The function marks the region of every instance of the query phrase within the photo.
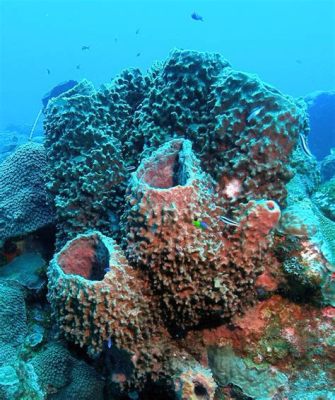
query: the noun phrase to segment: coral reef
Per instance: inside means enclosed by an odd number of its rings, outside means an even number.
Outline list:
[[[128,70],[97,91],[86,80],[50,102],[46,110],[46,145],[49,165],[48,186],[55,203],[57,220],[57,251],[49,267],[49,297],[54,317],[66,338],[86,348],[92,357],[102,353],[124,360],[126,365],[110,375],[110,383],[123,389],[142,388],[148,380],[164,381],[178,399],[213,398],[216,385],[208,368],[200,363],[196,352],[189,351],[183,341],[192,331],[214,323],[225,323],[257,303],[261,291],[275,292],[291,272],[288,267],[282,272],[275,248],[280,241],[274,232],[287,199],[287,184],[294,175],[304,184],[302,197],[312,193],[319,180],[317,173],[312,180],[306,178],[303,154],[292,158],[300,132],[308,132],[305,104],[284,95],[255,76],[233,70],[220,55],[175,50],[165,63],[157,64],[144,76],[137,70]],[[283,264],[294,255],[285,253]],[[286,381],[278,372],[278,384]],[[267,370],[262,376],[268,379]]]
[[[287,201],[287,206],[283,211],[278,231],[280,236],[276,241],[276,252],[287,278],[287,282],[282,283],[284,290],[301,300],[307,296],[315,301],[335,306],[335,283],[333,276],[335,269],[335,222],[328,218],[331,208],[331,201],[323,203],[320,194],[325,192],[326,183],[320,186],[320,173],[314,159],[307,158],[300,149],[294,152],[292,165],[295,170],[294,178],[287,185],[288,194]],[[331,196],[331,189],[326,195]],[[330,210],[326,206],[330,204]]]
[[[13,281],[18,271],[13,271],[13,280],[10,280],[9,272],[6,280],[0,277],[0,398],[4,400],[12,400],[75,399],[91,400],[93,396],[98,400],[103,400],[103,381],[100,375],[90,366],[71,355],[64,343],[54,341],[48,316],[48,306],[45,310],[39,304],[34,302],[30,293],[18,282]],[[28,275],[29,270],[24,272]],[[28,256],[26,262],[30,261]]]
[[[0,165],[0,225],[3,244],[0,277],[0,398],[9,399],[142,399],[157,398],[187,400],[245,399],[269,400],[301,399],[302,388],[309,388],[313,397],[327,397],[333,387],[335,292],[335,226],[333,208],[334,187],[331,156],[320,166],[301,140],[309,131],[305,102],[284,95],[255,76],[235,70],[220,55],[175,49],[164,63],[155,64],[145,75],[136,69],[125,70],[110,83],[97,90],[86,80],[50,100],[45,110],[45,147],[30,143],[22,147]],[[56,226],[56,251],[50,246],[33,247],[26,235],[53,222]],[[49,260],[47,305],[44,290],[44,263]]]
[[[155,371],[161,365],[158,376],[172,377],[175,370],[169,354],[181,355],[173,338],[166,332],[166,328],[188,329],[210,318],[225,318],[241,311],[245,305],[252,303],[255,296],[254,287],[255,278],[262,270],[266,250],[271,240],[271,230],[276,224],[280,216],[279,207],[272,201],[256,201],[247,203],[240,217],[239,227],[235,227],[232,233],[219,219],[221,209],[216,204],[211,178],[199,170],[199,165],[192,151],[190,141],[175,139],[164,145],[141,163],[130,183],[127,201],[131,206],[124,216],[124,229],[127,234],[127,260],[112,240],[97,232],[81,235],[69,242],[52,260],[49,270],[49,300],[53,306],[55,317],[67,338],[89,349],[92,354],[102,351],[108,341],[133,355],[137,385],[147,370]],[[197,210],[202,210],[201,217],[209,227],[206,231],[199,230],[191,223]],[[180,373],[179,381],[187,377]],[[137,268],[129,267],[128,260]]]
[[[45,174],[47,170],[47,163],[45,150],[42,144],[29,143],[20,147],[11,155],[2,162],[0,166],[0,243],[8,238],[27,234],[54,222],[54,216],[52,207],[48,201],[48,195],[45,186]]]
[[[252,307],[244,317],[234,317],[229,327],[225,326],[209,330],[204,330],[202,334],[211,367],[222,392],[228,395],[232,389],[231,384],[241,389],[244,394],[254,399],[290,399],[315,398],[319,395],[327,399],[332,392],[333,388],[334,333],[335,320],[329,309],[325,307],[321,313],[319,308],[308,305],[299,305],[277,295]],[[303,387],[308,391],[311,397],[304,396]]]

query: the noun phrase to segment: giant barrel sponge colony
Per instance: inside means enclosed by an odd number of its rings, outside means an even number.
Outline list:
[[[255,199],[270,198],[284,206],[286,195],[285,185],[291,177],[290,155],[297,142],[299,133],[308,130],[304,106],[290,97],[265,84],[256,76],[234,70],[220,55],[187,51],[174,50],[165,63],[155,65],[145,77],[137,70],[126,70],[111,83],[96,91],[88,81],[83,81],[69,91],[50,101],[46,111],[45,125],[47,154],[50,166],[49,188],[55,200],[58,228],[58,249],[71,238],[92,228],[119,239],[119,220],[122,214],[125,191],[130,174],[138,165],[141,159],[173,137],[182,137],[190,140],[204,171],[217,182],[217,192],[225,201],[225,207],[233,212],[240,203]]]
[[[215,385],[210,371],[199,364],[196,352],[188,351],[183,339],[193,331],[215,323],[223,323],[244,312],[256,299],[256,279],[265,269],[269,271],[278,263],[272,251],[273,234],[286,200],[286,185],[294,171],[291,167],[291,153],[297,146],[299,133],[308,129],[304,106],[251,75],[235,71],[219,55],[175,50],[165,63],[156,65],[144,76],[137,70],[126,70],[109,85],[97,90],[87,81],[82,82],[68,92],[50,101],[46,110],[46,144],[50,170],[48,186],[56,204],[58,251],[49,265],[49,297],[55,317],[67,339],[87,348],[91,355],[109,349],[126,352],[132,367],[128,375],[114,378],[135,388],[148,380],[168,380],[178,399],[188,400],[214,397]]]
[[[190,140],[174,139],[161,147],[142,162],[130,182],[126,210],[123,218],[127,258],[134,267],[130,267],[120,248],[110,239],[97,232],[81,235],[69,242],[52,260],[49,270],[49,298],[53,306],[55,316],[66,337],[83,346],[87,346],[92,354],[102,350],[108,341],[131,354],[137,385],[149,370],[156,377],[186,376],[199,374],[199,366],[188,356],[183,356],[175,340],[176,334],[214,319],[223,319],[241,312],[245,306],[253,302],[255,279],[260,274],[267,259],[266,252],[272,240],[272,230],[279,220],[280,212],[278,205],[274,201],[258,200],[249,202],[240,213],[239,226],[227,227],[219,219],[222,209],[217,204],[212,179],[199,168],[199,163],[193,154]],[[203,231],[191,222],[195,214],[206,224]],[[176,368],[173,353],[186,362]],[[208,372],[204,371],[204,379],[208,384]],[[212,389],[212,383],[206,390],[208,394]]]

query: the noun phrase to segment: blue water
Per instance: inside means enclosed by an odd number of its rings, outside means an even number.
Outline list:
[[[219,52],[237,69],[258,74],[264,81],[272,84],[285,93],[295,96],[303,96],[313,91],[335,89],[335,2],[331,0],[266,0],[262,1],[244,0],[189,1],[183,0],[129,1],[125,0],[95,1],[56,0],[34,1],[0,0],[0,55],[1,59],[0,94],[0,129],[5,129],[9,124],[32,125],[41,105],[41,97],[55,85],[65,80],[86,78],[98,85],[109,80],[126,67],[138,67],[145,71],[155,60],[164,60],[173,47]],[[192,20],[191,15],[194,10],[203,17],[205,22]],[[82,46],[89,46],[90,50],[82,51]]]

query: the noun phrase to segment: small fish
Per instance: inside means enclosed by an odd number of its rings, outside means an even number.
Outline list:
[[[113,341],[110,336],[107,341],[107,345],[109,349],[111,348],[113,344]]]
[[[51,72],[50,69],[47,68],[46,70],[48,75],[50,75]]]
[[[83,46],[82,46],[81,50],[84,51],[86,51],[90,49],[90,46],[85,45]]]
[[[140,31],[140,29],[138,27],[135,32],[136,35],[138,35]]]
[[[130,393],[129,391],[128,396],[131,400],[138,400],[139,398],[139,396],[137,392],[135,391],[131,392]]]
[[[239,226],[239,223],[226,217],[222,216],[221,215],[220,220],[229,225],[234,226]]]
[[[78,64],[77,66],[76,64],[76,69],[79,70],[80,70],[80,64]]]
[[[195,12],[194,11],[191,15],[191,18],[197,21],[201,21],[203,22],[204,20],[202,16]]]
[[[300,65],[302,64],[302,60],[298,59],[296,59],[295,62]]]
[[[127,166],[124,168],[128,171],[132,171],[136,169],[136,166],[135,166],[129,165],[131,166]]]
[[[261,106],[259,107],[258,107],[252,111],[250,115],[248,116],[246,120],[248,123],[252,120],[257,116],[258,116],[261,111],[264,108]]]
[[[104,272],[106,273],[110,271],[110,266],[106,266],[108,267],[104,268]]]
[[[116,36],[114,39],[114,43],[117,43],[118,42],[118,38]]]
[[[308,147],[307,140],[306,136],[304,134],[300,133],[299,136],[299,142],[302,149],[307,156],[311,158],[313,155],[309,149]]]
[[[136,57],[139,57],[141,54],[139,51],[136,55]]]
[[[206,222],[197,220],[193,220],[192,223],[195,227],[199,228],[204,230],[209,228],[208,224]]]

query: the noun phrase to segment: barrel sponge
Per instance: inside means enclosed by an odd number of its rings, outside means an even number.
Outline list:
[[[44,178],[47,168],[46,152],[42,144],[29,143],[20,147],[10,156],[0,164],[0,241],[10,237],[26,234],[34,231],[53,222],[54,218],[53,211],[48,201]]]
[[[170,139],[181,137],[191,141],[203,168],[216,182],[218,194],[224,199],[226,209],[233,210],[242,202],[246,203],[251,200],[272,199],[284,206],[287,192],[285,186],[292,175],[290,155],[297,144],[299,132],[306,132],[308,128],[305,105],[265,84],[256,76],[233,70],[220,55],[193,51],[174,50],[163,64],[157,64],[144,76],[137,70],[125,70],[109,84],[96,91],[88,81],[82,82],[65,94],[50,101],[45,117],[46,145],[50,170],[48,187],[55,203],[58,228],[58,250],[69,239],[90,229],[96,229],[120,241],[119,220],[124,209],[124,194],[131,171],[137,167],[141,159]]]
[[[159,317],[153,309],[153,300],[149,295],[149,289],[147,283],[139,277],[137,272],[127,265],[127,261],[114,241],[98,232],[92,232],[85,235],[79,235],[74,239],[66,244],[54,257],[50,264],[48,275],[49,279],[49,299],[52,305],[54,314],[66,338],[82,346],[87,346],[89,351],[94,354],[101,351],[105,343],[110,339],[120,348],[132,352],[136,350],[140,351],[141,346],[151,335],[158,322]]]
[[[173,363],[175,372],[173,378],[177,400],[197,400],[206,399],[210,400],[214,399],[214,396],[217,386],[210,370],[194,363],[180,363],[180,360],[175,359]]]
[[[204,163],[218,181],[221,192],[231,203],[232,208],[244,201],[254,199],[271,198],[283,206],[287,195],[285,185],[294,174],[290,164],[292,153],[296,146],[300,132],[307,132],[309,128],[305,104],[283,94],[273,87],[261,81],[257,76],[226,68],[222,73],[215,84],[213,90],[214,105],[212,111],[215,121],[214,133],[210,136],[208,146],[212,151],[205,156]],[[231,197],[226,190],[226,185],[233,180],[238,181],[241,185],[238,191]]]
[[[305,104],[281,93],[274,88],[264,83],[256,76],[234,70],[220,55],[193,51],[174,50],[160,68],[154,70],[154,78],[150,80],[147,94],[141,105],[134,115],[134,129],[129,138],[135,145],[142,142],[144,148],[157,147],[173,137],[181,136],[192,141],[195,151],[199,154],[204,170],[220,183],[222,194],[229,198],[224,190],[228,183],[234,180],[239,182],[241,187],[231,199],[232,207],[240,202],[254,199],[271,198],[284,205],[286,193],[284,185],[292,175],[289,164],[290,155],[297,143],[299,132],[307,131],[308,127]]]
[[[146,273],[151,283],[152,289],[160,298],[167,324],[183,329],[191,328],[210,318],[230,317],[243,310],[245,306],[253,302],[255,278],[262,272],[266,258],[266,253],[272,241],[272,230],[276,225],[280,216],[280,209],[274,201],[259,200],[251,201],[240,207],[237,226],[231,227],[220,219],[224,214],[220,199],[215,193],[212,178],[201,170],[198,159],[193,152],[190,141],[182,139],[174,139],[154,151],[151,156],[144,159],[130,181],[126,199],[127,207],[122,221],[125,234],[125,250],[127,258],[132,264]],[[193,224],[197,220],[204,224],[203,230]]]
[[[46,139],[45,145],[48,153],[48,162],[50,166],[48,177],[48,188],[54,199],[56,211],[58,231],[57,236],[57,248],[60,249],[66,241],[90,229],[96,229],[111,236],[117,235],[119,214],[122,210],[122,202],[126,179],[129,175],[128,165],[123,156],[123,146],[125,146],[126,130],[130,124],[128,120],[133,114],[133,109],[141,99],[142,78],[139,71],[126,71],[110,85],[106,85],[98,93],[89,82],[83,81],[64,96],[53,99],[47,107],[45,123]]]
[[[208,136],[214,126],[210,111],[213,105],[210,103],[212,87],[220,74],[230,64],[218,54],[176,49],[170,55],[166,61],[160,65],[155,65],[146,78],[149,82],[148,91],[140,107],[134,116],[135,131],[130,140],[136,142],[142,141],[147,146],[158,147],[173,135],[183,136],[192,140],[197,150],[201,150],[206,144]]]
[[[2,281],[0,283],[0,342],[13,346],[17,346],[23,342],[27,333],[27,323],[24,292],[19,284],[17,284],[13,281]]]
[[[179,375],[187,366],[188,376],[196,375],[200,383],[204,384],[209,393],[214,393],[215,384],[210,379],[209,371],[201,368],[191,355],[181,349],[180,345],[169,334],[164,326],[159,307],[160,300],[153,295],[145,275],[128,266],[125,258],[112,239],[106,237],[98,232],[94,231],[89,234],[82,234],[66,244],[51,262],[49,274],[49,298],[55,316],[61,330],[67,339],[87,348],[91,355],[98,355],[103,349],[110,354],[121,355],[129,365],[129,372],[116,373],[112,376],[113,382],[118,382],[122,391],[125,386],[139,388],[143,387],[149,376],[154,381],[164,379],[174,388],[173,377]],[[197,390],[194,386],[187,390]],[[66,393],[70,392],[70,388],[66,388]],[[78,382],[79,388],[83,386]],[[178,366],[175,360],[179,360]]]

